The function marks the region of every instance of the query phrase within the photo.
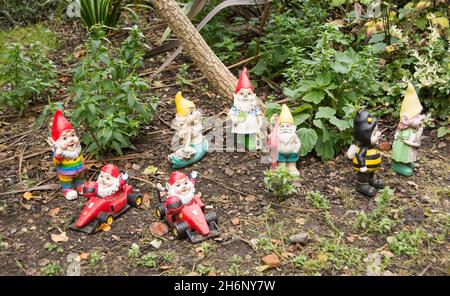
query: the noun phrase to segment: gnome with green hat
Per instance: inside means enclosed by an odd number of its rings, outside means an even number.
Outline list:
[[[413,85],[409,82],[400,112],[400,121],[397,128],[392,149],[392,170],[401,175],[409,177],[413,175],[413,169],[417,156],[417,149],[421,143],[421,137],[423,130],[422,121],[424,117],[421,113],[423,109]]]

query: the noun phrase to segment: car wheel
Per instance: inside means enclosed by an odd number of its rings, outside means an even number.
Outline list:
[[[110,213],[104,212],[100,212],[97,217],[97,219],[101,224],[106,223],[106,224],[110,225],[112,224],[114,219],[113,217]]]
[[[128,204],[135,207],[139,207],[142,203],[142,197],[137,193],[130,193],[127,197]]]
[[[165,216],[165,210],[163,206],[161,205],[160,205],[156,208],[155,213],[158,218],[159,219],[163,219]]]
[[[175,224],[172,230],[172,232],[175,236],[178,239],[182,239],[186,237],[187,233],[187,231],[189,228],[186,222],[180,222],[182,223]]]
[[[218,218],[216,213],[214,212],[209,212],[205,214],[205,218],[208,223],[214,222],[213,221],[217,223],[218,222]]]

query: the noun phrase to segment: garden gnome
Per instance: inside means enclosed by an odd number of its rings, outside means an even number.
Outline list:
[[[175,126],[178,137],[182,140],[183,144],[184,145],[173,153],[169,155],[169,159],[172,163],[172,168],[182,168],[192,164],[198,161],[204,157],[208,149],[208,143],[202,134],[202,119],[201,112],[197,110],[195,104],[191,101],[184,98],[181,92],[177,92],[175,99],[176,115],[175,122]]]
[[[281,112],[278,118],[278,126],[276,125],[277,128],[272,131],[272,133],[277,133],[275,138],[271,133],[270,138],[271,140],[269,145],[272,149],[276,149],[278,152],[277,160],[279,166],[286,166],[289,173],[294,176],[299,176],[300,174],[296,167],[296,163],[298,159],[298,153],[300,149],[301,145],[300,139],[296,133],[296,126],[292,115],[287,105],[283,103]]]
[[[64,116],[60,110],[57,110],[54,116],[52,130],[52,136],[47,139],[47,141],[54,151],[52,157],[57,169],[57,175],[62,187],[64,196],[68,200],[73,200],[77,198],[78,193],[82,193],[83,174],[84,166],[84,159],[82,154],[80,141],[72,125]]]
[[[118,167],[112,164],[108,164],[103,166],[97,180],[97,189],[96,196],[103,198],[108,198],[113,197],[116,193],[122,189],[123,185],[125,185],[128,178],[128,174],[124,173],[120,173]]]
[[[257,139],[261,132],[261,128],[263,124],[263,115],[260,109],[256,95],[254,92],[253,87],[248,76],[247,68],[244,67],[240,75],[234,96],[234,104],[228,113],[228,117],[231,121],[232,125],[232,133],[236,134],[238,146],[242,147],[244,143],[247,149],[253,151],[257,149]]]
[[[367,196],[372,197],[376,195],[378,189],[384,188],[384,182],[382,179],[378,179],[376,172],[381,168],[381,156],[376,146],[381,135],[377,128],[378,119],[363,109],[362,111],[358,112],[354,120],[353,134],[356,145],[352,145],[347,152],[348,157],[353,160],[354,167],[357,172],[357,181],[356,190],[361,193]]]
[[[392,159],[392,170],[397,173],[408,177],[413,175],[413,169],[417,156],[417,149],[421,143],[421,136],[423,131],[423,127],[421,124],[424,117],[421,113],[423,109],[413,85],[409,82],[400,112],[400,120],[395,134],[391,157]]]
[[[181,211],[183,206],[190,203],[193,198],[196,197],[200,198],[201,194],[199,193],[195,194],[195,187],[196,179],[198,174],[195,170],[188,175],[181,172],[176,171],[176,172],[171,173],[169,180],[166,184],[165,188],[158,184],[157,186],[161,196],[166,196],[165,202],[165,206],[168,210],[173,213]]]

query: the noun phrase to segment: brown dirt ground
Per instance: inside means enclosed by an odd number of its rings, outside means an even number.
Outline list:
[[[157,220],[153,211],[158,203],[152,184],[166,181],[171,171],[167,156],[173,131],[165,124],[173,118],[173,96],[178,90],[178,86],[160,87],[174,84],[177,67],[167,71],[153,83],[152,94],[161,97],[158,113],[149,124],[143,127],[135,142],[136,151],[126,151],[124,157],[105,156],[131,175],[131,184],[149,197],[149,205],[136,209],[132,209],[114,222],[110,231],[87,236],[67,229],[68,221],[81,210],[85,203],[83,197],[73,202],[66,201],[59,190],[34,192],[31,200],[24,200],[23,193],[0,195],[0,233],[2,240],[0,251],[0,273],[6,275],[40,275],[48,263],[56,262],[65,270],[68,265],[66,255],[88,253],[89,258],[81,260],[81,274],[86,275],[172,275],[193,273],[214,275],[243,274],[285,275],[320,274],[331,275],[366,274],[367,259],[351,263],[352,254],[361,253],[364,259],[372,252],[384,252],[382,271],[386,274],[413,275],[422,273],[428,275],[445,275],[450,273],[449,256],[449,199],[450,193],[449,160],[450,146],[448,140],[437,139],[435,130],[426,130],[415,175],[409,179],[394,175],[389,169],[389,152],[384,153],[383,169],[380,174],[396,192],[392,207],[398,210],[392,235],[403,229],[412,230],[419,227],[432,237],[422,243],[417,256],[400,255],[387,260],[390,254],[385,236],[365,233],[355,227],[354,222],[357,211],[374,209],[375,202],[354,192],[353,188],[355,175],[349,162],[342,153],[332,161],[324,163],[313,157],[302,158],[298,163],[301,176],[296,194],[284,201],[278,201],[264,189],[263,172],[268,166],[260,162],[261,153],[210,153],[200,162],[182,171],[198,170],[202,175],[197,187],[207,205],[212,205],[219,217],[220,237],[201,245],[175,240],[170,235],[160,238],[151,235],[149,224]],[[45,141],[48,131],[45,125],[39,130],[27,134],[43,106],[37,106],[20,117],[6,113],[0,116],[0,169],[2,173],[0,192],[8,192],[57,182]],[[55,61],[63,70],[77,61],[71,55],[84,38],[84,30],[78,25],[66,24],[52,27],[60,37],[62,49],[53,55]],[[223,113],[231,102],[217,97],[205,87],[207,82],[203,81],[197,85],[182,87],[184,95],[195,100],[205,116]],[[342,233],[339,237],[305,198],[309,191],[318,191],[330,201],[331,220]],[[127,256],[133,242],[138,244],[142,255],[150,252],[156,255],[156,268],[146,268],[139,264],[142,260]],[[65,230],[69,241],[58,243],[61,251],[49,251],[44,246],[51,241],[51,234],[57,234]],[[276,253],[282,260],[278,267],[263,271],[261,258],[268,253]],[[290,245],[286,238],[298,232],[308,232],[310,241],[305,245]],[[90,159],[86,178],[93,178],[103,163]],[[337,251],[325,252],[322,246],[326,242],[350,251],[350,258]],[[152,28],[163,30],[164,26],[147,23],[146,38],[156,41],[157,33]],[[146,69],[156,69],[165,57],[146,59]],[[310,259],[308,264],[298,268],[291,261],[303,255]],[[380,125],[389,126],[384,134],[385,140],[393,138],[393,124],[381,121]],[[141,174],[150,165],[160,168],[158,173],[150,176]],[[161,239],[163,244],[155,250],[149,243],[155,239]],[[269,236],[269,244],[255,243],[263,235]],[[185,57],[178,57],[175,64],[190,63]],[[201,76],[193,67],[189,68],[193,78]],[[90,262],[94,253],[100,254],[98,262]],[[58,94],[62,98],[67,98],[64,86]],[[231,218],[239,218],[239,225],[232,225]],[[443,241],[435,241],[438,234],[443,235]],[[56,209],[60,210],[55,216],[48,215]],[[67,87],[70,80],[62,82]],[[118,33],[116,39],[124,37]]]

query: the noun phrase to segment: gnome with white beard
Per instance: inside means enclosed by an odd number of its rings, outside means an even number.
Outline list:
[[[277,161],[279,166],[285,166],[290,174],[294,176],[299,176],[300,174],[296,167],[296,163],[298,159],[298,153],[301,147],[301,143],[299,138],[296,132],[296,126],[294,123],[293,117],[287,105],[283,103],[281,112],[278,118],[278,124],[277,128],[273,130],[271,135],[269,137],[270,140],[269,145],[273,151],[273,149],[278,150],[278,154]]]
[[[184,98],[181,92],[178,92],[175,97],[176,116],[175,121],[175,126],[178,138],[182,139],[183,145],[168,157],[172,164],[172,168],[182,168],[192,164],[198,161],[204,157],[208,149],[208,143],[202,134],[202,116],[200,111],[198,110],[193,102]]]
[[[96,196],[103,198],[110,198],[115,196],[117,192],[119,192],[126,183],[128,179],[128,174],[124,173],[120,173],[119,169],[115,165],[111,164],[106,164],[108,165],[103,166],[101,170],[100,174],[97,180],[97,189]]]
[[[248,75],[248,70],[244,67],[241,73],[234,95],[234,104],[228,113],[228,117],[232,124],[231,132],[237,135],[237,144],[242,147],[244,145],[248,150],[253,151],[258,148],[257,140],[261,134],[261,128],[263,125],[263,115],[259,106],[259,103]]]
[[[81,150],[80,141],[72,125],[64,116],[60,110],[57,110],[54,116],[52,130],[52,136],[47,139],[48,144],[52,147],[53,151],[52,158],[57,170],[57,176],[60,181],[64,196],[68,200],[73,200],[77,198],[78,194],[82,193],[84,163],[84,159]]]

